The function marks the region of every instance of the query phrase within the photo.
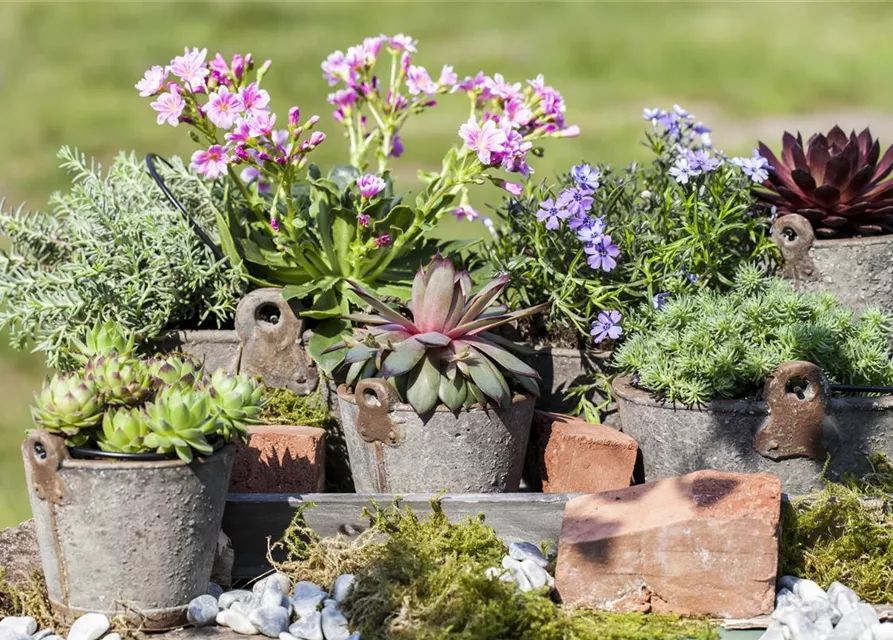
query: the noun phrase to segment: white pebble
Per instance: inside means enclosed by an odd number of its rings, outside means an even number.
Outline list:
[[[321,593],[314,596],[298,599],[297,597],[292,600],[292,605],[294,613],[299,617],[303,616],[317,610],[325,597],[325,595]]]
[[[220,600],[219,599],[224,592],[224,588],[212,581],[208,583],[206,591],[207,594],[212,596],[216,599]]]
[[[41,640],[55,634],[52,629],[46,628],[48,629],[43,629],[31,635],[31,640]]]
[[[248,616],[249,621],[261,634],[271,638],[278,638],[279,634],[288,630],[290,613],[283,607],[262,607],[252,611]]]
[[[217,615],[216,620],[217,624],[221,626],[226,626],[227,612],[229,610],[221,610]]]
[[[841,614],[845,614],[853,610],[860,601],[859,597],[853,590],[839,582],[835,581],[828,588],[827,593],[830,601],[840,610]]]
[[[321,595],[325,598],[328,597],[328,593],[314,583],[309,581],[299,581],[295,586],[293,592],[293,599],[302,599],[314,597]]]
[[[508,556],[504,556],[502,563],[503,568],[508,569],[511,573],[520,590],[524,593],[533,589],[529,579],[523,571],[521,567],[521,562]]]
[[[252,600],[253,594],[251,591],[243,590],[233,590],[224,593],[218,598],[220,609],[228,609],[236,602],[244,602]]]
[[[777,621],[772,620],[765,632],[760,636],[759,640],[786,640],[783,629],[783,626]]]
[[[0,627],[0,640],[31,640],[31,636],[23,634],[17,631],[11,627]]]
[[[218,623],[228,627],[237,633],[245,635],[258,635],[258,630],[251,623],[246,616],[236,611],[231,609],[222,611],[224,622],[220,623],[220,618],[218,615]]]
[[[113,633],[105,636],[102,640],[122,640],[121,635],[117,633]]]
[[[361,637],[359,632],[354,632],[345,640],[361,640]]]
[[[828,600],[829,598],[828,594],[818,584],[811,580],[801,579],[794,584],[793,593],[799,597],[804,602],[814,599]]]
[[[337,609],[339,608],[339,603],[333,599],[329,598],[323,601],[323,606],[324,608],[329,607]]]
[[[286,632],[279,634],[279,640],[300,640],[291,634],[287,632]]]
[[[252,600],[247,601],[242,601],[233,603],[229,610],[234,611],[243,615],[247,616],[255,608]]]
[[[547,567],[548,562],[537,545],[527,542],[516,542],[509,545],[509,556],[514,559],[522,562],[525,560],[531,560],[543,568]]]
[[[278,589],[281,593],[288,593],[291,588],[291,582],[289,578],[283,574],[277,572],[262,579],[255,583],[252,590],[256,594],[262,593],[268,586],[271,581],[277,583]]]
[[[215,622],[219,609],[218,601],[211,595],[206,594],[193,599],[189,604],[187,610],[187,621],[191,624],[197,627],[209,626]]]
[[[332,598],[339,603],[343,602],[349,595],[353,588],[355,580],[355,576],[352,574],[342,574],[335,580],[332,592]]]
[[[893,640],[893,622],[887,622],[883,623],[878,623],[872,626],[870,630],[872,634],[873,640]]]
[[[322,612],[322,629],[324,634],[325,640],[346,640],[350,636],[350,632],[348,628],[348,622],[345,616],[338,610],[332,607],[325,607]]]
[[[530,582],[532,589],[539,589],[554,582],[552,578],[544,568],[534,560],[528,558],[521,561],[521,569]]]
[[[97,613],[89,613],[77,619],[70,629],[68,636],[68,640],[98,640],[110,629],[110,623],[108,619],[105,615]]]
[[[33,617],[27,616],[11,616],[3,619],[0,623],[0,627],[11,628],[20,634],[30,636],[37,631],[37,622]]]
[[[289,627],[289,633],[301,640],[324,640],[322,625],[322,613],[318,611],[314,611],[302,617],[296,622]]]

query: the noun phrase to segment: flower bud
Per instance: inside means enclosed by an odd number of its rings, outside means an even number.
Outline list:
[[[299,125],[300,119],[300,110],[298,106],[294,106],[288,110],[288,125],[291,127],[295,127]]]
[[[310,145],[314,147],[320,144],[326,137],[325,133],[317,131],[312,133],[309,140]]]
[[[313,115],[315,116],[311,116],[305,124],[305,128],[308,129],[312,128],[319,120],[320,119],[318,115]]]

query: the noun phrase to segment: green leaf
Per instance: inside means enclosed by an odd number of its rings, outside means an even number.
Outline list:
[[[318,324],[313,330],[313,334],[308,345],[308,352],[310,356],[316,363],[320,370],[329,375],[343,362],[346,353],[342,350],[327,354],[322,354],[326,349],[342,340],[343,336],[349,329],[348,323],[340,319],[328,319]]]
[[[340,192],[346,191],[350,187],[355,184],[357,180],[361,175],[360,171],[351,165],[340,165],[333,168],[329,173],[328,180],[336,185]]]
[[[301,312],[301,316],[314,319],[320,319],[335,318],[341,316],[346,315],[346,305],[341,291],[337,288],[331,288],[317,296],[311,308]]]
[[[386,378],[397,377],[405,374],[415,367],[427,352],[426,347],[413,336],[397,344],[393,352],[388,355],[382,364],[382,376]]]
[[[436,347],[444,347],[450,343],[451,339],[442,333],[435,331],[415,335],[414,338],[423,344]]]
[[[356,236],[357,222],[356,213],[342,209],[337,209],[333,211],[333,220],[331,233],[332,241],[332,248],[337,266],[336,269],[340,274],[346,274],[350,272],[350,247],[351,243]]]
[[[466,360],[471,378],[480,390],[500,406],[507,406],[511,399],[511,393],[503,376],[489,360],[483,357],[473,357]]]
[[[474,348],[485,354],[503,368],[517,375],[530,378],[541,379],[540,374],[534,369],[526,363],[502,348],[493,344],[486,340],[474,336],[464,337],[464,341],[471,343]]]
[[[439,386],[440,372],[433,355],[429,351],[409,374],[406,394],[407,400],[419,414],[424,414],[432,410],[437,405]]]
[[[458,372],[455,363],[445,363],[443,373],[440,378],[440,383],[438,392],[438,396],[443,403],[452,410],[455,411],[462,407],[467,397],[467,386],[463,377]]]
[[[319,292],[321,293],[329,290],[340,278],[336,277],[328,277],[320,280],[308,282],[302,285],[289,285],[283,288],[282,295],[285,300],[296,299],[302,299],[314,293]]]
[[[344,355],[344,362],[347,364],[352,364],[360,362],[364,362],[375,355],[378,350],[367,345],[363,344],[358,344],[346,351]]]
[[[400,204],[392,208],[384,218],[375,222],[374,227],[375,234],[387,233],[394,229],[398,229],[406,231],[411,225],[415,215],[412,208],[404,204]]]

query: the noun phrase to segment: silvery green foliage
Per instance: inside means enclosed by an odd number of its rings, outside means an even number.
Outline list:
[[[170,327],[222,323],[231,318],[244,287],[241,272],[225,261],[219,263],[176,209],[170,205],[135,154],[119,154],[106,172],[79,152],[66,147],[60,150],[61,167],[73,175],[70,192],[53,194],[49,202],[52,213],[30,212],[22,208],[0,212],[0,231],[10,239],[10,249],[0,253],[0,328],[8,328],[11,344],[20,349],[33,340],[37,350],[45,352],[48,366],[66,369],[73,366],[72,342],[100,323],[115,322],[136,334],[140,342],[151,340]],[[159,167],[170,189],[207,232],[214,232],[214,199],[207,186],[174,158],[172,170]]]
[[[862,385],[893,385],[893,362],[889,347],[891,320],[876,309],[864,309],[858,314],[840,303],[832,293],[797,293],[787,280],[763,277],[758,267],[746,266],[739,269],[734,288],[725,294],[703,289],[695,293],[675,295],[665,299],[659,309],[643,304],[627,325],[630,334],[614,355],[621,372],[634,376],[634,383],[661,398],[690,405],[703,403],[712,399],[754,397],[760,394],[767,376],[783,361],[808,360],[820,367],[831,383]]]

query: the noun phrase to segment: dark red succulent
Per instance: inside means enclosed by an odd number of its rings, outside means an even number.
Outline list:
[[[769,177],[757,191],[758,199],[776,207],[778,216],[795,213],[807,218],[812,224],[817,237],[824,238],[893,233],[893,179],[886,179],[893,169],[893,145],[880,158],[880,142],[873,139],[868,127],[856,136],[854,130],[848,137],[838,125],[826,135],[815,134],[809,138],[805,152],[801,136],[784,132],[781,159],[777,158],[765,144],[759,143],[760,154],[770,162]]]

